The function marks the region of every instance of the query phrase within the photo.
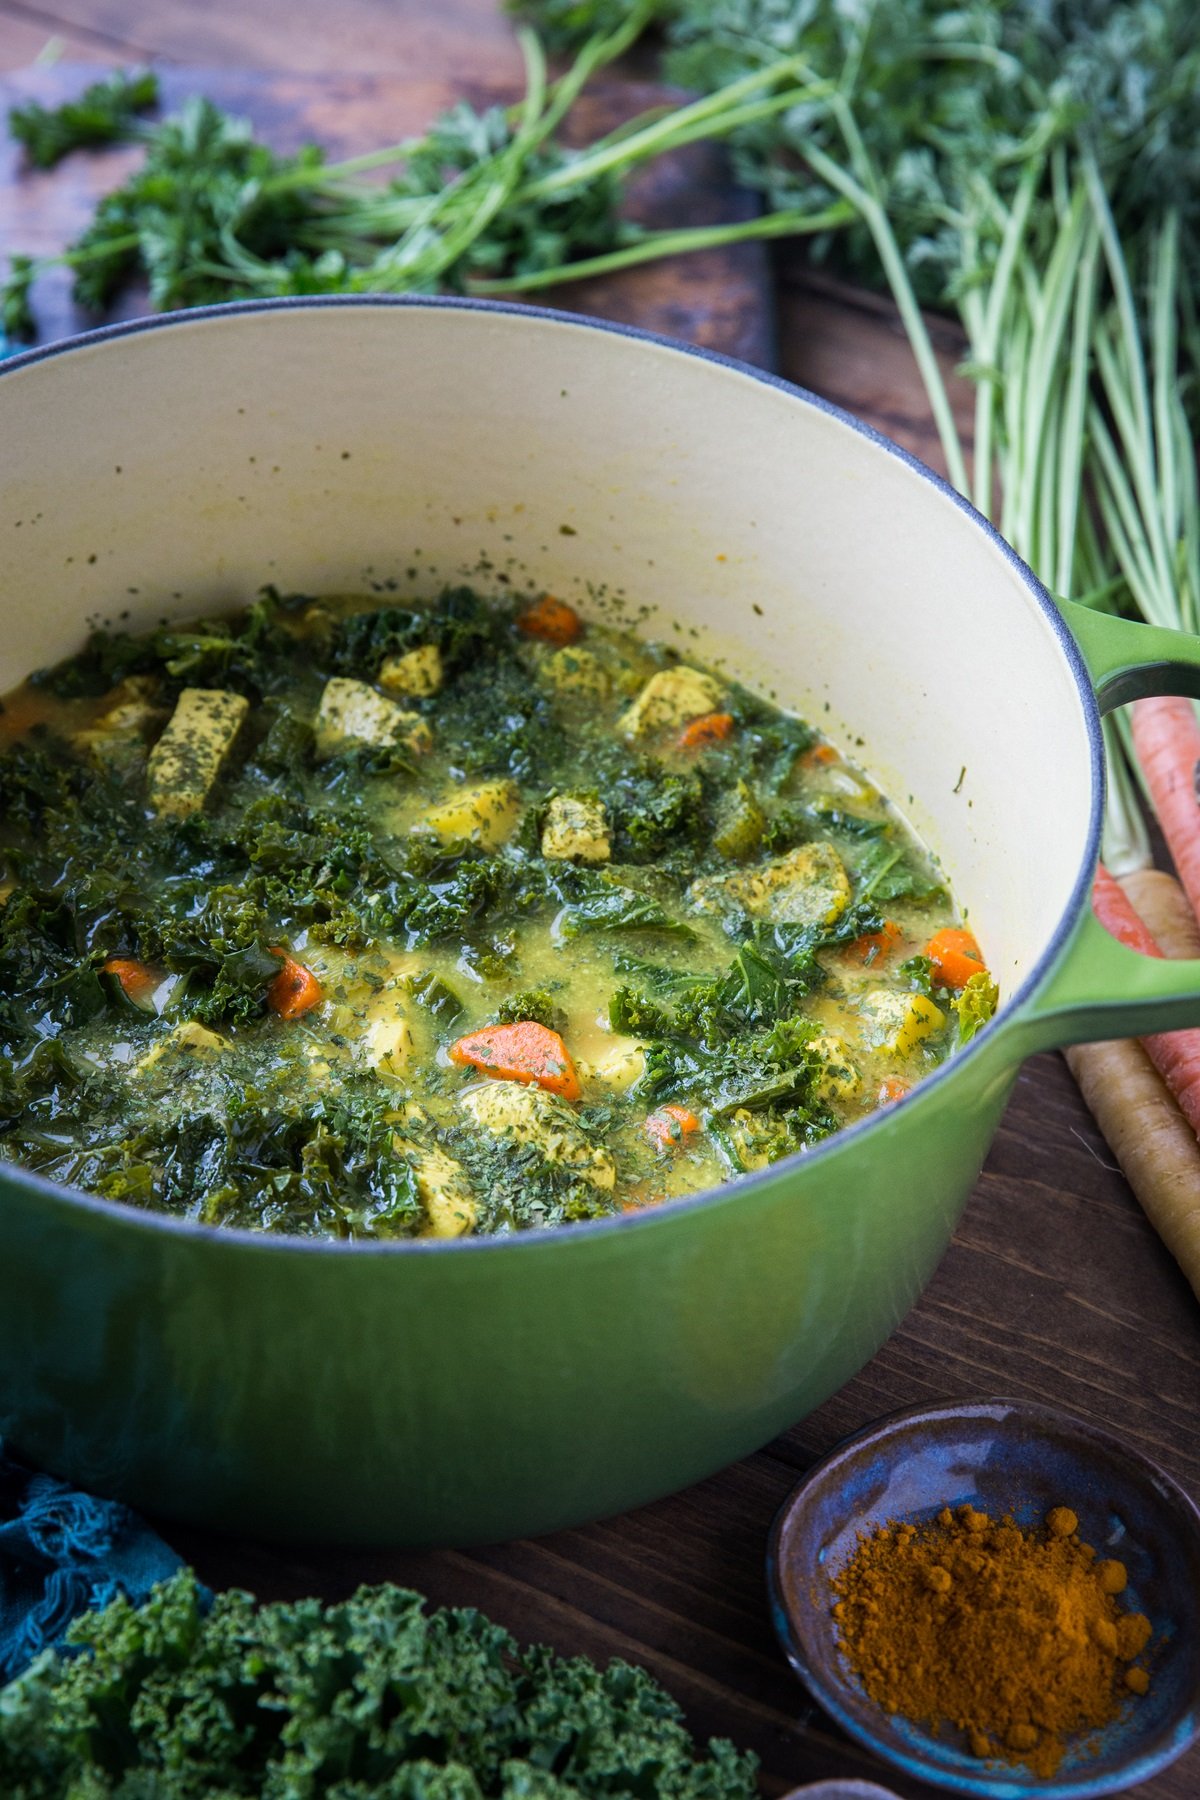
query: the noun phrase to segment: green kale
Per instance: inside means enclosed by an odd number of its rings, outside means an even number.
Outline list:
[[[208,1609],[192,1570],[182,1570],[136,1610],[123,1598],[73,1624],[68,1640],[76,1654],[47,1653],[0,1694],[0,1791],[13,1800],[181,1800],[248,1800],[266,1793],[336,1793],[337,1800],[711,1800],[754,1800],[754,1759],[717,1739],[699,1753],[675,1702],[642,1669],[616,1660],[604,1668],[536,1646],[526,1648],[474,1609],[428,1610],[421,1595],[389,1585],[363,1589],[332,1605],[313,1599],[259,1605],[243,1591],[222,1592]]]
[[[696,772],[670,772],[648,757],[631,757],[625,752],[618,761],[610,757],[607,767],[601,762],[599,793],[612,829],[612,852],[615,860],[624,863],[647,863],[659,859],[672,843],[698,838],[703,824],[703,787]]]
[[[527,1020],[534,1021],[550,1029],[561,1032],[566,1028],[567,1014],[556,1002],[547,988],[520,991],[510,996],[500,1004],[496,1011],[496,1023],[508,1024]]]
[[[856,859],[854,871],[858,881],[857,898],[878,903],[903,898],[922,903],[945,897],[944,887],[932,874],[921,868],[902,846],[896,844],[889,831],[871,839]]]
[[[686,1097],[719,1119],[741,1109],[751,1110],[786,1105],[805,1107],[813,1105],[815,1085],[823,1068],[822,1058],[811,1050],[812,1040],[819,1035],[817,1026],[803,1019],[784,1019],[764,1031],[739,1036],[715,1047],[683,1038],[652,1041],[647,1050],[645,1071],[637,1085],[637,1092],[651,1103]]]
[[[463,1003],[454,989],[432,969],[406,978],[406,990],[411,993],[433,1018],[444,1023],[449,1023],[463,1012]]]
[[[391,605],[365,612],[354,613],[339,621],[333,634],[332,663],[340,673],[374,681],[384,658],[427,644],[437,644],[445,673],[453,674],[480,658],[486,650],[505,640],[495,612],[470,588],[446,588],[431,607],[420,608]]]
[[[121,141],[138,133],[139,115],[158,105],[158,80],[152,71],[119,71],[88,86],[78,98],[51,109],[33,100],[10,108],[8,119],[10,135],[22,145],[30,162],[37,168],[50,168],[73,150]]]
[[[267,588],[239,615],[194,621],[184,626],[161,626],[157,631],[138,635],[99,629],[91,634],[83,649],[62,663],[36,673],[31,681],[60,698],[100,697],[129,675],[154,675],[161,679],[164,696],[177,694],[184,686],[228,687],[256,698],[293,681],[304,660],[304,647],[289,628],[286,607],[274,589]]]
[[[790,779],[799,758],[815,741],[816,734],[813,728],[800,719],[785,715],[771,714],[754,718],[744,726],[741,735],[745,749],[749,752],[758,785],[769,795],[777,795]],[[755,711],[762,704],[757,701]]]
[[[697,934],[689,924],[671,914],[652,896],[623,884],[609,875],[566,866],[554,878],[555,889],[565,902],[555,922],[555,935],[564,941],[591,931],[654,930],[691,940]]]
[[[999,988],[985,969],[968,978],[957,997],[955,1004],[958,1020],[958,1042],[960,1046],[968,1043],[993,1016],[999,1002]]]
[[[933,991],[933,966],[930,957],[918,953],[897,966],[896,975],[904,980],[912,990],[930,997]]]
[[[335,1092],[317,1094],[301,1105],[279,1085],[244,1086],[236,1060],[227,1071],[219,1063],[188,1117],[174,1107],[170,1073],[165,1091],[151,1083],[133,1100],[105,1075],[75,1076],[55,1104],[72,1118],[71,1137],[41,1127],[41,1116],[55,1116],[46,1104],[26,1105],[7,1139],[25,1164],[46,1176],[128,1204],[152,1205],[208,1224],[346,1238],[411,1237],[426,1220],[413,1171],[393,1143],[395,1094],[365,1076],[344,1076]]]

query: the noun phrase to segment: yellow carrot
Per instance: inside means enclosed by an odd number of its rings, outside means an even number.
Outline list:
[[[1200,1143],[1140,1044],[1130,1039],[1074,1045],[1064,1054],[1087,1104],[1147,1216],[1200,1298]]]

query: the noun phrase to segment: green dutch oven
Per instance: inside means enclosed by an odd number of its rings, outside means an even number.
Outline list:
[[[391,579],[429,593],[451,578],[548,589],[592,611],[601,603],[695,635],[702,653],[816,720],[864,762],[938,855],[1002,986],[996,1021],[904,1100],[801,1157],[654,1212],[496,1240],[347,1245],[206,1229],[91,1199],[7,1166],[0,1183],[0,1434],[45,1468],[164,1515],[276,1538],[422,1546],[462,1544],[560,1528],[651,1500],[746,1454],[823,1401],[872,1356],[918,1296],[950,1239],[1024,1056],[1051,1045],[1200,1023],[1200,964],[1144,960],[1110,941],[1088,908],[1104,798],[1099,709],[1154,691],[1200,693],[1200,643],[1054,603],[987,524],[925,468],[850,418],[768,375],[630,331],[519,307],[353,298],[221,308],[103,331],[13,359],[0,369],[0,517],[4,621],[0,690],[78,647],[87,620],[129,612],[132,626],[242,601],[260,585],[348,592]]]

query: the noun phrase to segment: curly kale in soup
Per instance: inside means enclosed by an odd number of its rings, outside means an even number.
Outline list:
[[[638,1209],[764,1166],[895,1100],[990,1016],[996,990],[927,857],[870,781],[805,723],[672,649],[589,623],[549,596],[522,608],[455,588],[430,607],[264,594],[241,615],[135,635],[98,634],[79,655],[10,694],[0,724],[0,1155],[95,1194],[211,1224],[365,1238],[494,1233]]]

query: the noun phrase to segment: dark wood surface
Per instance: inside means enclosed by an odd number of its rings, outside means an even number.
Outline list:
[[[1049,1400],[1096,1419],[1155,1457],[1200,1496],[1200,1308],[1140,1212],[1058,1056],[1044,1054],[1028,1063],[950,1249],[921,1302],[877,1357],[829,1403],[762,1451],[691,1490],[626,1516],[538,1541],[424,1556],[288,1551],[167,1528],[208,1582],[245,1585],[266,1596],[346,1593],[360,1580],[403,1580],[442,1602],[479,1604],[520,1636],[600,1658],[618,1654],[644,1662],[681,1699],[697,1732],[726,1735],[760,1753],[767,1793],[835,1774],[872,1776],[914,1800],[923,1790],[880,1767],[809,1710],[772,1637],[764,1599],[763,1556],[770,1520],[799,1474],[843,1435],[899,1405],[994,1392]],[[294,107],[317,102],[310,76],[326,78],[319,131],[338,150],[382,140],[373,118],[353,110],[369,69],[377,100],[392,76],[423,96],[427,115],[449,88],[508,93],[518,74],[509,29],[488,0],[344,0],[336,9],[314,0],[242,0],[236,8],[170,0],[0,0],[0,70],[28,63],[53,36],[70,56],[220,65],[226,93],[254,91],[242,69],[290,69]],[[867,418],[936,465],[938,454],[904,337],[887,304],[812,275],[798,254],[777,263],[778,360],[784,373]],[[51,196],[70,188],[75,209],[87,198],[82,175],[63,172],[0,190],[0,248],[39,248],[62,223]],[[1148,1800],[1193,1800],[1200,1791],[1200,1749],[1137,1791]],[[693,277],[690,328],[686,308],[674,330],[717,330],[705,283]],[[279,85],[274,124],[283,143],[298,121]],[[948,370],[960,352],[952,326],[934,326]],[[593,306],[640,308],[630,292],[589,297]],[[719,328],[750,330],[740,303]],[[709,164],[700,205],[712,205],[717,177]],[[758,319],[758,354],[768,353],[771,321]],[[759,271],[749,264],[739,277],[754,287]],[[965,417],[969,389],[954,387]],[[424,122],[406,116],[395,135]]]

